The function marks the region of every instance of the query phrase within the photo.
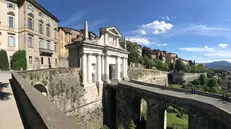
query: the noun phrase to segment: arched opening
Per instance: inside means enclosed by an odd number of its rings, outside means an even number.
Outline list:
[[[133,99],[132,104],[131,110],[132,112],[132,119],[135,125],[136,125],[136,129],[146,129],[147,113],[148,108],[147,103],[143,98],[137,97]]]
[[[41,84],[37,84],[33,86],[35,87],[33,88],[35,88],[45,96],[47,96],[47,92],[48,93],[46,88],[44,88],[46,87]]]
[[[111,129],[116,129],[116,114],[117,110],[116,106],[117,108],[116,102],[117,104],[116,97],[116,90],[114,88],[108,87],[104,87],[103,90],[103,121],[104,125],[106,125]]]
[[[213,119],[209,120],[209,128],[207,129],[229,129],[227,128],[226,127],[222,122],[217,119]]]
[[[39,69],[40,67],[40,62],[38,58],[35,58],[34,61],[34,69]]]
[[[163,117],[163,122],[162,129],[188,129],[189,123],[189,117],[187,111],[185,109],[173,106],[169,106],[164,110],[162,111]]]
[[[169,84],[172,84],[173,82],[173,74],[168,74],[168,80]]]

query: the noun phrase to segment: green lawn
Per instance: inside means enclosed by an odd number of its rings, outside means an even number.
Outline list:
[[[188,127],[188,115],[187,114],[183,114],[183,117],[181,118],[179,118],[175,115],[178,113],[167,113],[167,127],[170,128],[177,129],[175,128],[179,129],[187,129]],[[180,125],[176,127],[175,125],[173,128],[173,124]],[[183,125],[183,128],[182,127]]]
[[[183,85],[175,84],[169,84],[169,87],[176,88],[181,88],[182,86]]]

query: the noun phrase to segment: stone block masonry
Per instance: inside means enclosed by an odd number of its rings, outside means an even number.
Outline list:
[[[132,80],[141,81],[139,82],[144,82],[148,83],[161,85],[164,86],[168,86],[168,73],[163,71],[149,69],[133,68],[129,68],[128,71],[128,77]]]
[[[45,95],[46,95],[48,99],[56,105],[60,110],[65,112],[65,114],[74,120],[78,126],[78,129],[100,129],[103,124],[103,120],[102,97],[102,89],[103,85],[94,85],[86,87],[83,87],[81,83],[82,75],[79,68],[60,68],[58,69],[47,69],[30,71],[20,72],[21,77],[25,79],[32,86],[36,88]],[[36,87],[39,85],[46,88]]]

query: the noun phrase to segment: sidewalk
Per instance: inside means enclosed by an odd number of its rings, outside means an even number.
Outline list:
[[[0,129],[24,129],[19,112],[13,94],[10,83],[9,82],[9,78],[10,80],[11,76],[10,72],[0,72],[0,88],[3,88],[1,94],[0,92],[0,125]],[[1,99],[5,99],[3,100],[1,100]],[[7,99],[8,98],[10,99]]]

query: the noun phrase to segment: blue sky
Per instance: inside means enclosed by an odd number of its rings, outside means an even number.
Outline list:
[[[231,61],[231,36],[231,0],[141,0],[65,0],[57,0],[53,1],[43,0],[38,0],[39,3],[60,19],[59,25],[62,26],[71,27],[77,29],[82,29],[83,27],[84,20],[88,21],[90,27],[89,29],[97,34],[100,27],[104,27],[114,25],[119,29],[123,36],[132,41],[138,42],[139,44],[150,47],[154,49],[159,49],[177,53],[181,58],[196,60],[196,62],[208,62],[220,60],[224,60]]]

